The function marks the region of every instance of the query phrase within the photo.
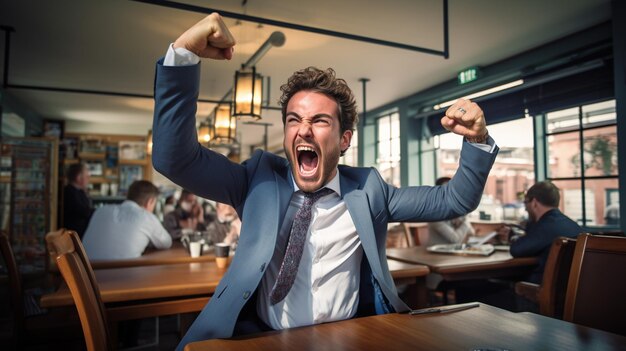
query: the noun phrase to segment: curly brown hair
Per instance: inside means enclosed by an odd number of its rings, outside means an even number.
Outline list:
[[[339,118],[341,126],[341,133],[347,130],[353,131],[358,121],[358,116],[354,96],[344,79],[336,78],[335,72],[331,67],[325,70],[321,70],[315,67],[310,67],[297,71],[288,79],[287,83],[281,86],[282,95],[278,103],[282,106],[282,118],[283,124],[285,124],[287,104],[292,97],[299,91],[308,90],[322,93],[332,98],[337,102],[339,110]]]

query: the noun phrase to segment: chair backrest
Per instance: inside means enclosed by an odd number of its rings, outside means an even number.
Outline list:
[[[3,257],[7,269],[9,288],[15,326],[13,335],[14,341],[20,340],[20,334],[22,333],[24,325],[24,318],[23,295],[22,284],[18,266],[8,237],[5,233],[0,233],[0,251]]]
[[[554,240],[547,258],[540,290],[538,296],[538,301],[541,314],[555,318],[562,319],[568,282],[576,241],[575,239],[564,237],[559,237]]]
[[[107,322],[106,314],[94,273],[85,254],[84,249],[76,232],[63,230],[55,235],[51,235],[49,242],[57,254],[57,265],[71,293],[78,311],[87,347],[91,351],[112,350],[110,335]]]
[[[578,236],[569,279],[565,304],[564,320],[575,323],[620,334],[626,335],[626,304],[624,300],[626,292],[626,238],[622,237],[596,236],[588,234],[582,234]]]
[[[387,248],[406,247],[410,247],[415,246],[415,241],[408,227],[405,223],[400,223],[388,229],[387,235],[386,246]]]

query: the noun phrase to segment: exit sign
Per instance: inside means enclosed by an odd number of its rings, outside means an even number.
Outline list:
[[[462,85],[476,80],[480,75],[480,68],[478,67],[470,67],[460,72],[457,77],[459,85]]]

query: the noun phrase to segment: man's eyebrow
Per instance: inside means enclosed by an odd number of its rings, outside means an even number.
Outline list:
[[[333,118],[333,116],[329,114],[325,113],[320,113],[318,114],[314,114],[316,115],[312,116],[313,119],[320,118],[324,117]],[[299,119],[302,119],[302,117],[295,112],[288,112],[286,113],[286,117],[289,116],[293,116]]]

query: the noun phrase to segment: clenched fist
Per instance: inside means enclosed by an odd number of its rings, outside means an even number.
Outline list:
[[[173,44],[174,48],[182,47],[194,53],[200,57],[221,60],[225,59],[229,60],[232,59],[235,42],[234,38],[223,21],[221,16],[217,13],[212,13],[182,34]]]
[[[488,132],[487,133],[486,123],[482,109],[475,103],[469,100],[459,99],[453,105],[449,107],[441,121],[442,126],[447,130],[459,135],[464,136],[469,142],[483,143],[486,141]]]

